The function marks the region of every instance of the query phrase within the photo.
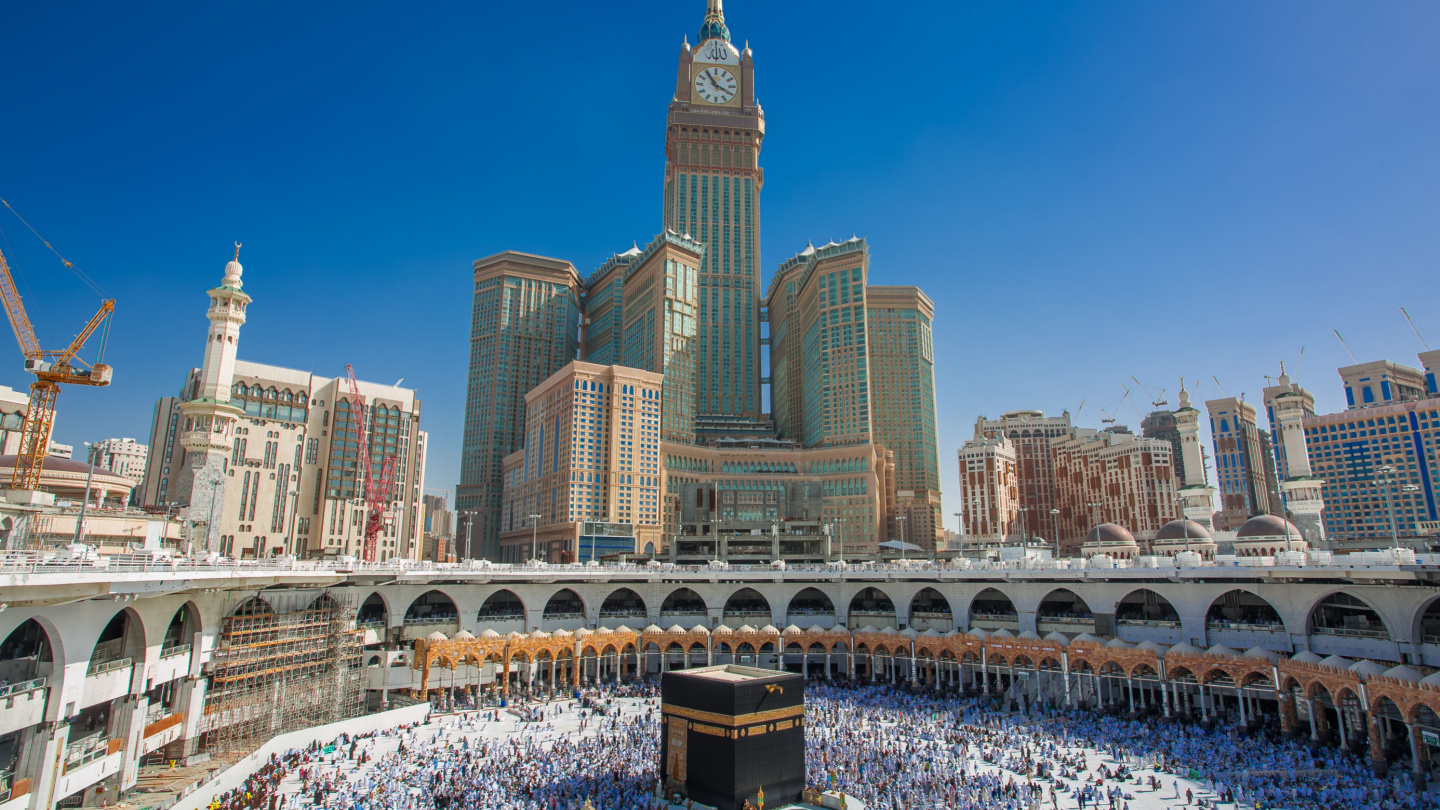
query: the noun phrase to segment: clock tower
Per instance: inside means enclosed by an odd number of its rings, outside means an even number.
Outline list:
[[[689,235],[706,246],[699,274],[698,354],[696,358],[696,414],[757,418],[763,417],[760,368],[760,310],[761,294],[759,202],[764,175],[757,162],[764,134],[764,115],[755,99],[753,55],[747,44],[742,52],[731,43],[720,0],[707,0],[707,10],[694,48],[685,40],[680,53],[675,91],[667,115],[664,215],[664,228]]]

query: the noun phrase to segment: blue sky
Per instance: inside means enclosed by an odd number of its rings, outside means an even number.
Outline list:
[[[729,0],[726,17],[736,43],[751,42],[767,124],[762,240],[765,274],[811,240],[869,237],[874,283],[917,283],[936,301],[941,464],[949,513],[957,500],[955,453],[977,416],[1021,408],[1084,410],[1076,421],[1094,427],[1132,374],[1172,400],[1180,375],[1258,401],[1265,376],[1306,347],[1299,375],[1327,411],[1344,407],[1335,367],[1350,362],[1329,330],[1338,327],[1360,358],[1413,362],[1420,347],[1397,310],[1406,305],[1432,343],[1440,347],[1440,48],[1440,4],[1335,2],[885,3]],[[622,3],[6,4],[0,11],[0,195],[119,301],[108,354],[114,385],[62,394],[56,439],[73,444],[115,436],[146,437],[156,397],[173,392],[202,354],[205,297],[239,239],[252,305],[240,356],[335,375],[350,361],[363,378],[417,387],[431,439],[427,490],[451,489],[458,475],[472,260],[508,248],[568,258],[583,272],[660,230],[664,118],[682,35],[695,40],[704,0]],[[44,343],[63,346],[99,301],[5,211],[2,240]],[[0,384],[29,385],[12,348]],[[1137,412],[1125,405],[1119,418],[1138,428]]]

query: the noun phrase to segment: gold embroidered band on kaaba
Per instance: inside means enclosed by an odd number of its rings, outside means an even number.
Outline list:
[[[673,715],[701,722],[732,727],[743,726],[795,717],[803,717],[805,710],[804,705],[799,705],[777,709],[735,716],[701,711],[662,703],[662,714]]]

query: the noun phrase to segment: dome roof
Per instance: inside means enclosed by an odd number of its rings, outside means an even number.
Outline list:
[[[967,634],[978,639],[985,639],[988,635],[984,629],[976,627],[969,630]]]
[[[1104,523],[1095,527],[1087,534],[1084,543],[1098,545],[1137,545],[1133,534],[1123,527],[1112,523]]]
[[[1204,651],[1206,655],[1214,657],[1238,657],[1239,653],[1233,649],[1221,644],[1216,644]]]
[[[664,632],[669,635],[684,635],[685,631],[679,624],[673,625]]]
[[[781,631],[770,623],[761,628],[759,632],[763,634],[768,634],[779,635]]]
[[[497,639],[501,638],[500,634],[492,629],[486,628],[480,635],[481,638],[488,639]]]
[[[1017,637],[1018,639],[1033,640],[1041,640],[1041,637],[1036,633],[1029,630],[1020,632]]]
[[[1166,646],[1147,639],[1136,645],[1136,649],[1146,650],[1154,653],[1158,656],[1163,657],[1168,650]]]
[[[615,633],[612,629],[602,626],[595,631],[597,635],[612,635]]]
[[[1243,655],[1244,658],[1261,659],[1277,663],[1282,659],[1277,653],[1255,646],[1246,651]]]
[[[1088,633],[1080,633],[1071,640],[1071,643],[1082,642],[1101,643],[1100,639]]]
[[[1183,655],[1201,655],[1203,651],[1185,642],[1172,645],[1168,652],[1172,652]]]
[[[1399,665],[1385,671],[1384,675],[1401,680],[1416,682],[1421,681],[1421,676],[1419,672],[1409,666]]]
[[[991,632],[989,636],[991,638],[1014,638],[1014,634],[1006,629],[1002,628]]]
[[[1316,654],[1308,650],[1304,650],[1290,657],[1290,661],[1299,663],[1310,664],[1317,664],[1321,663],[1323,659]]]
[[[1155,540],[1159,541],[1172,540],[1183,541],[1187,538],[1192,541],[1208,541],[1213,539],[1209,531],[1201,524],[1195,521],[1186,519],[1178,519],[1165,524],[1156,535]]]
[[[782,632],[783,635],[794,635],[804,633],[798,626],[791,624],[784,628]]]
[[[242,287],[243,266],[238,261],[238,247],[237,245],[236,258],[226,264],[222,285],[239,289]]]
[[[445,641],[448,638],[444,634],[438,631],[434,631],[427,636],[427,640],[433,642]]]
[[[542,630],[537,630],[529,635],[530,639],[546,639],[551,638],[551,634]]]
[[[469,640],[476,638],[473,634],[465,630],[461,630],[454,635],[455,640]]]
[[[1052,631],[1042,638],[1045,641],[1057,643],[1063,646],[1068,645],[1070,640],[1062,634],[1056,631]]]
[[[1340,669],[1348,669],[1353,662],[1349,659],[1336,655],[1331,655],[1321,660],[1320,664],[1324,666]]]
[[[40,489],[52,493],[58,498],[66,499],[71,498],[84,499],[87,475],[91,475],[92,467],[86,462],[46,455],[41,463]],[[94,467],[91,485],[93,498],[98,497],[98,490],[105,490],[108,497],[128,496],[135,485],[133,481],[103,468]],[[16,455],[0,455],[0,474],[7,482],[13,473]]]
[[[1387,668],[1369,659],[1364,659],[1351,665],[1349,670],[1365,676],[1382,675],[1387,674]]]
[[[804,631],[808,634],[822,634],[826,631],[818,624],[813,624]]]
[[[663,634],[664,631],[658,625],[652,624],[644,628],[643,632],[647,634]]]
[[[715,629],[712,634],[717,636],[722,635],[730,635],[734,634],[734,630],[725,625],[721,625]]]
[[[730,39],[730,34],[724,20],[722,0],[710,0],[707,4],[707,11],[699,35],[698,42],[703,43],[708,39],[719,38],[728,43]]]
[[[1440,686],[1440,670],[1437,671],[1427,676],[1420,681],[1423,684],[1434,686]]]
[[[1135,645],[1129,643],[1119,638],[1114,638],[1105,643],[1106,648],[1123,649],[1129,649],[1134,648]]]
[[[701,625],[695,625],[687,632],[692,635],[709,635],[708,629]]]
[[[615,633],[621,635],[634,633],[635,632],[622,623],[621,625],[613,629]]]
[[[1258,515],[1247,520],[1237,532],[1237,539],[1268,537],[1278,537],[1283,538],[1287,536],[1294,540],[1304,540],[1303,533],[1292,523],[1279,517],[1271,515]]]
[[[737,633],[754,633],[756,632],[755,628],[747,624],[745,624],[736,630]]]

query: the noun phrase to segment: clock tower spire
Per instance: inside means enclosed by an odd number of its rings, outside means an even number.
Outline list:
[[[764,177],[757,161],[765,131],[763,111],[755,99],[753,54],[734,47],[724,17],[722,0],[709,0],[696,46],[685,45],[680,51],[675,92],[668,111],[663,215],[665,228],[690,236],[706,246],[700,268],[700,303],[697,327],[696,410],[699,416],[762,418],[760,304],[762,298],[760,256],[759,199]]]

